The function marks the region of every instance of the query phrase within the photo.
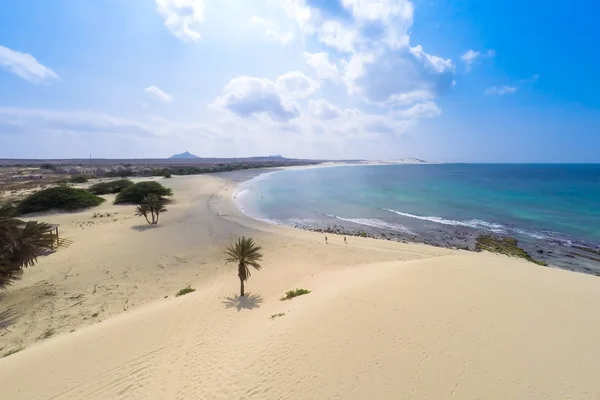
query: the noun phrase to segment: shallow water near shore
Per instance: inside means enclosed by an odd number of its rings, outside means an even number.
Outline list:
[[[248,215],[278,223],[308,229],[323,229],[351,234],[367,233],[371,236],[420,242],[449,247],[473,247],[475,239],[481,233],[517,237],[524,248],[537,258],[559,267],[600,275],[600,191],[600,165],[541,165],[437,164],[433,165],[398,165],[352,166],[287,170],[262,175],[243,184],[237,195],[237,203]]]

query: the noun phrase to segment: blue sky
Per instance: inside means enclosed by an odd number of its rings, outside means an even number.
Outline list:
[[[600,28],[595,20],[600,6],[591,1],[568,2],[444,0],[127,0],[53,0],[20,0],[0,4],[0,158],[78,158],[90,156],[108,158],[165,157],[187,150],[201,156],[229,157],[280,154],[288,157],[390,159],[412,157],[445,162],[600,162],[600,77],[596,70],[600,59]]]

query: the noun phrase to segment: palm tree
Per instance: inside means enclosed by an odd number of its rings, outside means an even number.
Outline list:
[[[148,213],[150,212],[149,208],[147,204],[144,203],[136,207],[136,210],[135,215],[138,216],[144,216],[148,224],[151,224],[150,220],[148,218]]]
[[[155,195],[150,195],[145,198],[144,202],[148,207],[152,215],[152,224],[157,225],[160,213],[167,212],[165,205],[165,200]]]
[[[260,253],[261,247],[255,244],[252,238],[241,237],[235,244],[230,245],[225,253],[228,257],[226,260],[226,264],[231,263],[238,263],[238,276],[240,280],[240,295],[242,298],[245,294],[244,289],[244,284],[251,275],[250,270],[247,266],[251,266],[258,270],[262,269],[259,263],[262,259],[262,254]]]
[[[150,195],[145,197],[141,204],[136,207],[135,216],[144,216],[149,225],[157,225],[159,218],[160,213],[168,212],[165,206],[165,200],[158,196],[154,195]],[[147,217],[150,213],[152,221]]]
[[[52,248],[54,239],[53,236],[49,231],[50,226],[45,223],[41,223],[34,221],[30,221],[26,223],[14,217],[14,208],[10,205],[4,205],[0,207],[0,288],[4,287],[20,277],[24,268],[35,265],[38,256],[46,250]]]

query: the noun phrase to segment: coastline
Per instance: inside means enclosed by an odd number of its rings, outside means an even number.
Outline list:
[[[175,191],[175,201],[155,229],[140,230],[132,207],[107,205],[77,214],[52,215],[72,244],[41,260],[3,296],[0,305],[9,305],[21,313],[0,339],[0,346],[21,341],[28,348],[0,359],[0,383],[7,399],[108,399],[243,398],[266,399],[289,398],[460,398],[593,398],[600,395],[600,387],[594,374],[599,358],[594,350],[600,327],[594,317],[600,301],[600,283],[595,277],[536,266],[523,260],[487,253],[475,253],[416,244],[350,236],[345,244],[341,236],[331,234],[326,244],[322,234],[266,223],[243,214],[233,201],[237,186],[252,174],[238,172],[215,175],[176,177],[161,182]],[[241,235],[252,236],[264,249],[263,270],[254,272],[246,287],[251,292],[247,299],[235,298],[239,285],[234,266],[224,266],[223,248]],[[283,303],[279,297],[294,288],[308,288],[312,293]],[[174,293],[190,284],[197,292],[175,298]],[[93,212],[111,213],[110,219],[92,220]],[[42,337],[48,328],[55,330],[49,337]],[[36,385],[28,384],[30,375],[36,377]]]
[[[243,198],[238,198],[235,203],[241,211],[252,218],[279,226],[286,226],[313,232],[346,236],[364,237],[406,243],[415,243],[456,250],[478,251],[478,239],[485,235],[491,235],[499,240],[506,237],[518,239],[520,247],[531,256],[552,267],[596,276],[600,276],[600,246],[586,242],[560,239],[533,231],[529,232],[501,221],[492,223],[478,220],[462,221],[450,220],[439,217],[425,217],[405,213],[401,211],[385,209],[404,218],[401,224],[368,218],[361,215],[343,218],[339,216],[317,212],[316,218],[304,218],[274,219],[250,210]],[[270,175],[284,171],[294,171],[319,168],[338,167],[410,165],[410,163],[392,163],[374,162],[369,164],[349,163],[328,163],[314,166],[282,168],[254,178],[240,185],[241,189],[235,195],[246,197],[255,183],[267,179]],[[418,220],[422,220],[430,226],[426,229],[420,229],[417,234],[412,228],[419,224]]]

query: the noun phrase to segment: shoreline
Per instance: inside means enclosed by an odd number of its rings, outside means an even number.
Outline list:
[[[239,184],[234,197],[234,202],[240,211],[251,218],[277,226],[285,226],[312,232],[335,234],[345,236],[369,237],[375,239],[428,245],[448,249],[458,250],[477,251],[477,238],[484,235],[491,235],[498,238],[515,238],[519,240],[519,245],[528,253],[555,268],[597,276],[600,276],[600,247],[583,242],[566,242],[550,238],[542,238],[537,235],[529,234],[529,239],[518,233],[498,233],[493,230],[487,231],[476,228],[469,228],[462,226],[456,226],[446,227],[442,224],[433,229],[416,234],[408,229],[400,231],[390,227],[375,226],[349,221],[333,215],[329,215],[321,221],[310,223],[303,223],[300,218],[293,222],[280,221],[251,213],[238,196],[247,194],[252,188],[253,183],[279,172],[332,167],[357,166],[401,165],[404,164],[333,164],[327,163],[310,166],[301,166],[280,168],[257,176]]]

